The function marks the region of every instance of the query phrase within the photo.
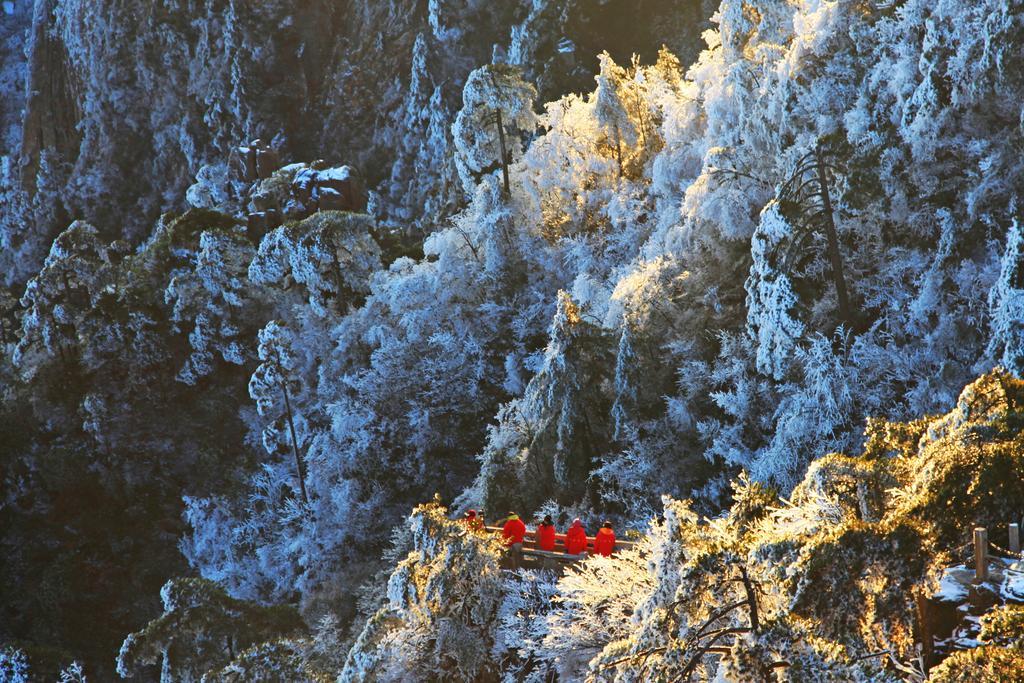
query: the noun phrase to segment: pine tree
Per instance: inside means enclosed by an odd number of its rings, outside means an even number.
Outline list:
[[[249,280],[253,283],[272,286],[284,294],[281,299],[282,309],[308,307],[317,318],[326,319],[346,313],[350,307],[358,305],[369,290],[372,274],[381,268],[381,251],[373,236],[374,224],[368,215],[345,212],[327,211],[317,213],[301,221],[277,228],[264,237],[248,269]],[[298,314],[284,310],[290,317]]]
[[[599,126],[611,140],[618,168],[618,177],[622,177],[624,173],[624,158],[639,141],[638,130],[628,110],[624,98],[628,77],[625,69],[616,65],[606,51],[599,56],[600,64],[599,74],[595,77],[597,88],[595,95],[595,114]]]
[[[846,326],[848,331],[853,331],[858,317],[851,304],[835,220],[835,210],[829,185],[829,177],[832,171],[828,154],[820,141],[816,146],[797,162],[797,168],[780,190],[779,194],[781,210],[793,224],[793,234],[782,260],[783,268],[792,271],[807,256],[803,253],[809,239],[816,233],[823,234],[826,240],[825,249],[837,303],[837,315],[838,323]]]
[[[164,612],[141,630],[130,634],[125,638],[117,658],[117,672],[123,677],[142,675],[146,666],[159,665],[161,683],[206,680],[204,674],[225,665],[250,646],[284,636],[305,633],[306,626],[297,612],[289,607],[263,606],[232,598],[213,582],[194,578],[177,578],[167,582],[160,591]]]
[[[484,452],[481,479],[486,509],[502,509],[523,504],[525,510],[534,510],[542,501],[553,497],[564,505],[595,494],[588,481],[594,462],[610,439],[612,429],[609,423],[610,400],[603,392],[609,344],[597,328],[583,319],[579,308],[565,291],[557,294],[557,306],[549,328],[549,339],[541,365],[527,387],[523,397],[512,402],[503,412],[498,428],[492,432]]]
[[[513,154],[520,147],[519,135],[532,133],[538,122],[532,108],[536,93],[535,88],[523,80],[521,70],[516,67],[502,64],[491,64],[475,70],[467,78],[463,93],[463,105],[452,126],[452,133],[455,143],[458,169],[467,193],[474,187],[479,176],[498,168],[502,170],[503,188],[506,198],[510,192],[509,168]]]
[[[263,443],[268,453],[279,454],[283,449],[290,450],[294,459],[297,479],[303,502],[309,504],[309,499],[306,488],[306,473],[300,447],[305,445],[307,436],[305,420],[293,411],[294,398],[306,391],[294,373],[296,356],[292,347],[294,339],[291,332],[279,321],[271,321],[260,331],[258,354],[261,363],[252,376],[249,385],[249,394],[256,402],[258,413],[269,421],[263,430]]]
[[[499,542],[496,537],[468,530],[460,521],[447,519],[447,510],[436,501],[416,507],[406,522],[412,533],[413,549],[397,566],[388,581],[386,604],[368,620],[350,651],[339,681],[455,680],[497,681],[498,669],[491,655],[497,614],[502,598],[502,580],[499,562]]]
[[[751,241],[752,264],[745,286],[747,293],[747,333],[756,341],[758,370],[780,381],[784,377],[798,344],[804,333],[805,326],[796,316],[799,306],[790,278],[779,256],[780,247],[793,239],[793,228],[783,215],[778,202],[772,202],[765,208]]]
[[[172,305],[171,318],[176,327],[192,327],[188,336],[192,354],[178,375],[181,381],[191,385],[213,372],[217,359],[240,366],[252,357],[252,348],[246,348],[246,337],[254,332],[248,314],[258,295],[246,277],[255,249],[240,229],[204,231],[199,238],[199,248],[190,266],[179,270],[173,275],[165,291],[165,300]]]
[[[989,293],[989,304],[992,320],[992,331],[988,349],[988,353],[996,357],[1002,365],[1019,377],[1024,377],[1024,254],[1022,248],[1024,241],[1020,224],[1016,219],[1007,234],[1006,245],[1002,260],[1001,272],[998,280]]]
[[[105,249],[99,240],[97,230],[91,225],[82,221],[76,221],[55,240],[41,271],[28,282],[21,303],[24,308],[20,338],[13,355],[13,362],[25,378],[31,378],[46,357],[58,357],[66,368],[80,361],[79,336],[85,321],[93,312],[92,307],[106,283],[110,273],[105,260]]]

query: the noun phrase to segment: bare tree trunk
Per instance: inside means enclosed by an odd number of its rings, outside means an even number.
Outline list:
[[[280,384],[284,398],[289,429],[293,453],[296,464],[302,498],[304,503],[308,504],[309,501],[304,480],[305,476],[304,468],[297,446],[297,442],[289,396],[284,379],[284,376],[282,372]]]
[[[823,226],[826,233],[832,274],[838,302],[839,317],[851,330],[853,326],[853,319],[838,241],[831,200],[828,187],[827,172],[822,149],[820,145],[816,149],[816,165],[823,209]]]
[[[615,130],[616,150],[618,166],[618,176],[621,180],[623,176],[623,164],[622,160],[621,137],[617,121],[615,124]]]
[[[745,567],[740,567],[741,577],[745,592],[750,614],[750,627],[752,632],[756,634],[759,630],[759,613],[756,593],[752,582]]]
[[[508,153],[506,147],[506,142],[501,109],[496,109],[496,121],[499,137],[501,156],[501,163],[503,174],[504,193],[507,198],[510,194],[510,184],[508,166]]]

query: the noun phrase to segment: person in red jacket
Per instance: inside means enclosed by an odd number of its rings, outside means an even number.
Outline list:
[[[595,551],[599,554],[606,556],[610,556],[615,546],[615,535],[610,522],[606,520],[597,533],[594,541]]]
[[[576,518],[566,533],[566,552],[570,554],[579,554],[585,551],[587,546],[587,536],[580,519]]]
[[[482,516],[478,515],[476,510],[470,509],[465,513],[463,521],[470,529],[477,530],[482,530],[484,525]]]
[[[536,531],[536,539],[538,548],[542,550],[553,551],[555,547],[556,534],[556,530],[550,515],[547,515],[538,527]]]
[[[526,526],[515,512],[510,512],[506,522],[503,527],[503,537],[506,545],[511,546],[517,543],[522,544],[526,531]]]

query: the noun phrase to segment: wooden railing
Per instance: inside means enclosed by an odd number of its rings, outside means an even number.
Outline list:
[[[555,533],[555,551],[542,550],[537,546],[536,530],[527,530],[522,544],[516,544],[510,548],[510,566],[515,567],[537,565],[548,566],[552,564],[564,564],[575,563],[595,553],[594,537],[587,535],[587,544],[583,553],[573,554],[567,552],[565,542],[566,538],[565,534]],[[616,539],[612,553],[634,547],[635,542]],[[486,531],[498,534],[503,534],[503,527],[485,526]]]
[[[973,573],[967,565],[964,571],[951,575],[951,579],[962,585],[973,610],[986,611],[990,608],[995,595],[991,586],[987,589],[982,585],[988,583],[1001,584],[1006,573],[1019,571],[1012,568],[1013,563],[1022,560],[1020,524],[1016,522],[1006,523],[1007,535],[1007,547],[1003,547],[990,540],[988,527],[973,527],[972,540],[953,551],[958,554],[969,549],[973,549]],[[918,638],[922,645],[922,663],[925,673],[951,651],[959,648],[952,636],[964,622],[964,617],[957,604],[941,600],[932,591],[920,586],[914,592],[916,621],[918,630]],[[1005,601],[1013,602],[1019,601],[1004,596]]]

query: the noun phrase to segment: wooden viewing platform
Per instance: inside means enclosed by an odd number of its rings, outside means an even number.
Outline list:
[[[1021,553],[1020,523],[1012,522],[1006,524],[1008,547],[1004,548],[989,540],[988,528],[974,527],[972,540],[954,551],[958,555],[962,550],[972,549],[973,560],[945,568],[940,577],[938,591],[920,586],[914,590],[915,612],[918,639],[922,645],[922,661],[925,673],[941,660],[958,650],[971,649],[978,646],[977,638],[980,630],[980,617],[999,605],[1024,604],[1024,557]]]
[[[555,533],[555,551],[542,550],[537,546],[536,531],[528,529],[524,536],[524,542],[520,544],[514,544],[510,549],[507,563],[509,568],[541,568],[558,569],[565,565],[578,562],[595,553],[594,536],[587,536],[587,545],[583,553],[577,554],[571,554],[566,551],[565,541],[566,537],[564,533]],[[633,548],[637,543],[616,539],[613,553],[622,550]],[[484,530],[492,533],[503,534],[503,527],[485,526]]]

